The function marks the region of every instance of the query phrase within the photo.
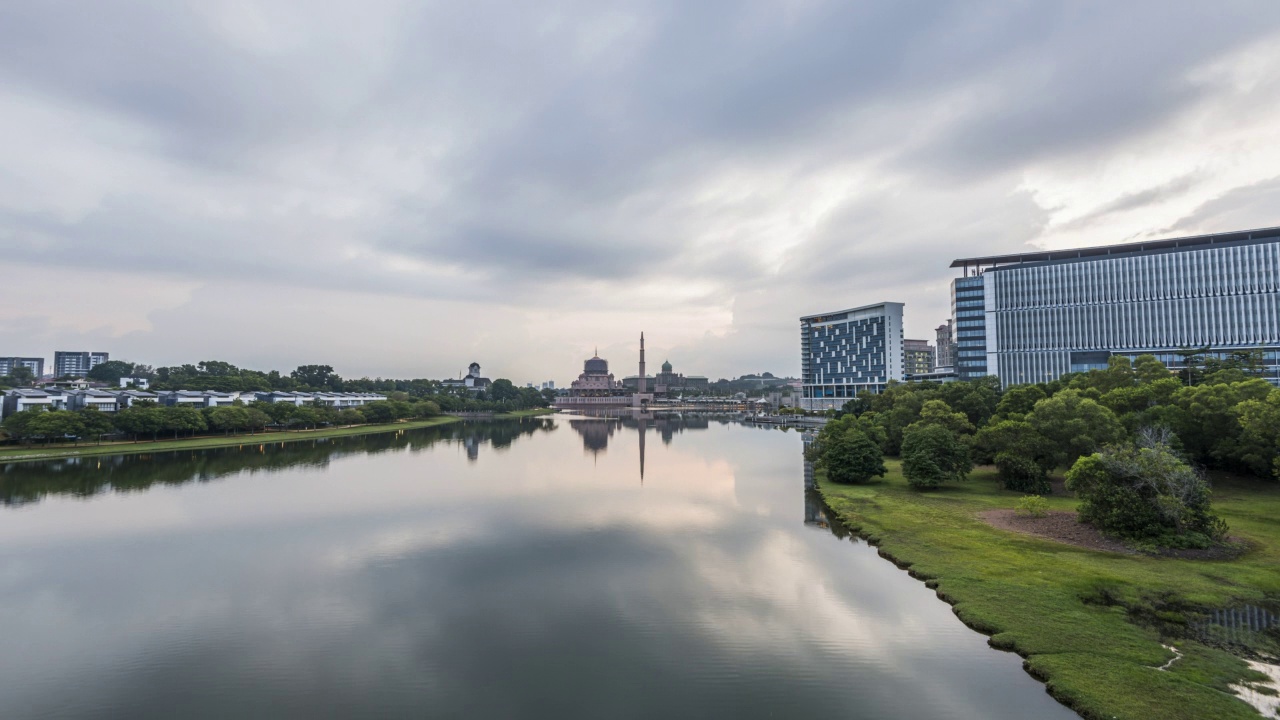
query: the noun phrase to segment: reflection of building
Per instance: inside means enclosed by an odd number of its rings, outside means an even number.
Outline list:
[[[801,340],[803,396],[802,407],[813,410],[839,408],[851,398],[863,393],[879,393],[891,380],[904,381],[903,303],[886,302],[879,304],[801,317]]]
[[[582,436],[583,440],[584,451],[596,455],[607,450],[609,439],[621,425],[619,419],[603,417],[599,418],[573,418],[568,421],[571,428]]]
[[[442,386],[446,389],[469,391],[473,394],[477,394],[491,385],[490,379],[481,376],[481,366],[473,361],[469,366],[467,375],[458,379],[447,379],[442,381]]]
[[[915,340],[907,339],[903,341],[904,353],[904,373],[909,376],[929,373],[934,369],[936,356],[934,347],[926,340]]]
[[[1112,354],[1130,358],[1151,353],[1174,370],[1185,365],[1184,349],[1202,349],[1203,356],[1224,358],[1233,352],[1258,351],[1267,378],[1277,382],[1280,368],[1280,228],[1266,229],[1079,249],[1030,252],[1004,256],[957,259],[951,264],[964,274],[953,282],[958,347],[957,370],[961,378],[997,374],[1005,385],[1053,380],[1065,373],[1105,368]]]

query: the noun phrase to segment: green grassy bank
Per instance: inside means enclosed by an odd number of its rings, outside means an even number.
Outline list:
[[[867,485],[847,486],[830,483],[818,472],[820,491],[837,516],[880,549],[880,553],[928,583],[968,626],[990,635],[990,645],[1022,654],[1027,671],[1045,682],[1050,694],[1085,717],[1152,720],[1259,718],[1255,709],[1228,693],[1228,683],[1259,678],[1232,654],[1176,636],[1190,606],[1218,606],[1280,598],[1280,487],[1257,480],[1223,477],[1215,479],[1214,508],[1230,525],[1230,535],[1249,541],[1250,551],[1231,561],[1202,561],[1094,551],[994,528],[975,517],[982,510],[1013,507],[1020,494],[999,488],[993,469],[976,469],[969,481],[926,493],[910,489],[902,475],[899,461],[889,459],[886,479]],[[1157,669],[1175,656],[1162,647],[1160,626],[1165,630],[1164,643],[1174,645],[1183,656],[1164,670]],[[1075,500],[1056,496],[1049,499],[1053,510],[1075,510]]]
[[[134,442],[114,442],[98,444],[62,445],[43,445],[0,449],[0,463],[35,461],[65,458],[157,452],[176,450],[199,449],[241,445],[247,442],[287,442],[388,432],[429,427],[461,421],[461,417],[439,416],[428,419],[310,430],[274,431],[251,434],[201,436],[181,439]],[[515,419],[553,413],[548,409],[534,409],[494,415],[494,420]]]

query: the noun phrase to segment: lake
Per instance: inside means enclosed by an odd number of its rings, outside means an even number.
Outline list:
[[[599,418],[559,415],[333,439],[0,466],[0,718],[800,718],[1075,718],[1022,670],[1020,657],[991,649],[923,585],[827,520],[820,501],[806,490],[801,435],[707,416]]]

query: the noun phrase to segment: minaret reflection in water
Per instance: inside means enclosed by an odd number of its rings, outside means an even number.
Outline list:
[[[707,430],[713,420],[721,424],[733,423],[732,416],[724,414],[665,412],[657,412],[650,410],[629,409],[618,411],[602,412],[598,414],[580,411],[567,419],[569,426],[582,437],[584,452],[591,454],[594,460],[607,451],[608,444],[614,433],[625,427],[634,427],[638,434],[639,479],[642,485],[645,476],[647,432],[651,427],[657,432],[664,445],[670,445],[674,436],[687,430]]]

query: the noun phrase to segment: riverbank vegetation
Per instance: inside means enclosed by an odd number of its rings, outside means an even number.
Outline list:
[[[966,624],[991,636],[990,645],[1024,655],[1028,672],[1045,682],[1050,693],[1085,717],[1154,720],[1258,718],[1252,708],[1230,695],[1230,683],[1262,680],[1234,655],[1248,649],[1216,647],[1212,637],[1200,637],[1203,610],[1243,604],[1268,605],[1280,597],[1280,486],[1230,474],[1215,473],[1214,509],[1249,550],[1232,560],[1200,560],[1156,554],[1103,552],[998,529],[982,521],[978,513],[1014,508],[1023,494],[1002,488],[996,469],[981,466],[964,483],[949,483],[927,493],[912,488],[902,472],[902,461],[889,459],[885,478],[862,484],[835,484],[820,469],[816,475],[825,501],[841,520],[880,548],[880,552],[932,586]],[[1078,500],[1061,494],[1044,498],[1045,510],[1072,511]],[[1157,669],[1176,656],[1163,645],[1173,646],[1184,656],[1164,670]],[[1254,650],[1267,653],[1273,646],[1265,645]]]
[[[62,442],[47,442],[35,445],[0,447],[0,463],[61,458],[141,453],[232,446],[250,442],[283,442],[367,434],[429,427],[459,421],[458,417],[436,413],[427,416],[410,414],[376,422],[362,418],[362,422],[345,425],[340,422],[307,429],[296,425],[269,425],[258,427],[251,425],[235,431],[227,430],[219,435],[201,435],[196,432],[184,433],[177,438],[157,436],[155,440],[136,439],[121,441],[97,441],[90,445],[80,441]],[[549,409],[535,408],[491,415],[495,420],[515,419],[552,413]],[[56,411],[32,413],[41,417],[73,416],[77,414],[94,414],[104,417],[111,417],[93,410],[76,412]],[[237,406],[181,413],[189,419],[190,412],[217,417],[226,415],[217,411],[242,409]],[[141,408],[153,411],[168,411],[176,408],[154,408]],[[209,423],[209,430],[223,429]],[[244,410],[255,411],[251,406]]]
[[[1016,386],[1003,393],[994,379],[944,385],[896,384],[883,394],[850,402],[841,417],[826,425],[808,451],[828,503],[839,516],[881,547],[882,552],[930,583],[966,623],[992,635],[991,645],[1024,654],[1028,671],[1046,681],[1050,692],[1088,718],[1257,718],[1251,707],[1231,695],[1230,684],[1262,679],[1235,655],[1280,654],[1280,635],[1261,635],[1248,646],[1227,645],[1202,632],[1207,610],[1247,603],[1271,608],[1280,602],[1280,462],[1280,391],[1258,377],[1258,357],[1243,353],[1220,360],[1200,358],[1175,375],[1153,357],[1112,358],[1108,368],[1036,385]],[[1088,523],[1108,544],[1083,547],[995,528],[979,515],[1032,505],[1044,521]],[[887,460],[885,475],[830,473],[830,468],[849,464],[848,447],[865,447],[867,441],[900,460]],[[1161,644],[1175,645],[1182,658],[1161,669],[1174,655]],[[875,465],[865,450],[856,458],[859,466]]]

